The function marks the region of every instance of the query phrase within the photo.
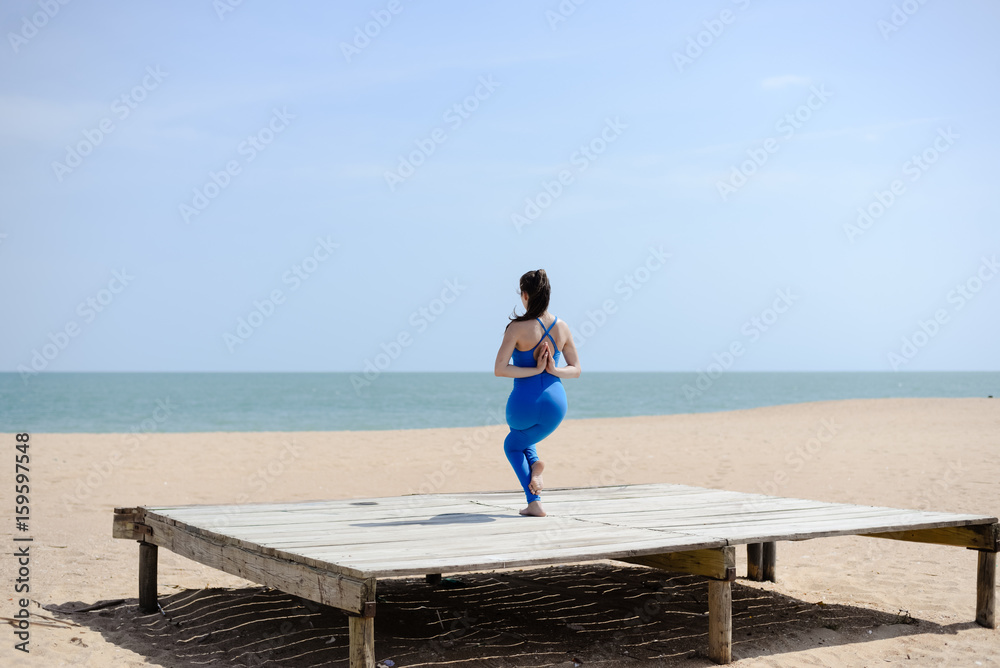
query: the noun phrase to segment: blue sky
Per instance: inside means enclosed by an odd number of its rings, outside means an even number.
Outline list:
[[[358,371],[372,364],[385,371],[489,371],[523,271],[545,267],[554,287],[550,310],[574,327],[584,370],[701,371],[714,362],[729,371],[1000,370],[1000,284],[997,186],[1000,44],[995,37],[1000,8],[989,2],[582,2],[291,2],[60,3],[14,1],[3,4],[0,80],[3,212],[0,216],[0,371]]]

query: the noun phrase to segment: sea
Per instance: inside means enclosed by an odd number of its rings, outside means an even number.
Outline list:
[[[0,373],[0,432],[81,433],[376,430],[474,426],[504,423],[504,405],[513,381],[486,373],[383,373],[366,377],[359,373],[44,373],[27,376],[16,373]],[[563,380],[568,399],[567,419],[698,413],[827,400],[902,397],[1000,397],[1000,372],[788,372],[780,373],[726,372],[710,378],[707,374],[655,372],[587,372],[577,379]]]

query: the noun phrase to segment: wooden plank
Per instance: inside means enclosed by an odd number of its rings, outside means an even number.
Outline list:
[[[476,544],[491,544],[495,542],[516,539],[522,544],[536,544],[541,546],[575,534],[590,535],[599,541],[624,534],[652,538],[668,531],[655,531],[618,525],[598,524],[571,519],[520,518],[479,525],[463,524],[430,526],[394,527],[378,530],[356,528],[342,531],[309,529],[300,533],[286,532],[280,534],[232,532],[231,536],[244,540],[250,540],[281,549],[327,545],[348,546],[366,550],[376,548],[395,549],[395,543],[453,546],[461,550],[465,546],[476,548]]]
[[[167,525],[147,515],[146,522],[152,527],[153,535],[144,537],[146,541],[166,548],[180,555],[222,571],[314,601],[358,614],[364,611],[365,602],[374,601],[374,578],[352,578],[288,560],[267,556],[229,544],[210,540],[203,536],[185,531],[179,527]]]
[[[345,523],[368,522],[386,522],[403,521],[430,517],[434,515],[463,514],[487,514],[480,504],[465,503],[461,504],[451,503],[438,505],[395,509],[370,507],[329,509],[324,511],[295,512],[291,510],[258,513],[234,511],[200,511],[196,513],[176,511],[162,512],[152,509],[148,510],[164,517],[205,526],[228,527],[259,526],[286,526],[291,523],[298,524],[341,522]]]
[[[584,561],[590,561],[610,559],[615,560],[639,555],[666,551],[662,545],[656,542],[643,545],[634,545],[629,549],[596,549],[590,546],[548,552],[528,558],[519,552],[499,553],[461,558],[450,556],[431,558],[388,559],[379,561],[344,561],[352,566],[361,569],[377,577],[420,575],[429,572],[461,572]],[[722,546],[717,543],[713,545],[693,546],[697,549]]]
[[[543,500],[547,512],[554,514],[567,514],[579,517],[585,517],[595,514],[628,515],[661,509],[699,508],[725,504],[736,506],[743,504],[743,499],[734,493],[725,494],[721,493],[699,497],[689,496],[616,499],[591,499],[569,500],[555,499],[545,496],[543,491]],[[507,503],[482,502],[484,506],[511,510],[517,510],[525,505],[523,497],[519,501],[513,500]]]
[[[860,534],[870,537],[948,545],[980,549],[993,550],[998,550],[998,534],[997,525],[988,524],[957,527],[944,527],[933,529],[915,530]]]
[[[713,580],[708,581],[709,594],[708,598],[709,608],[709,658],[719,664],[729,664],[732,660],[732,627],[731,582],[727,580]]]
[[[595,499],[615,499],[644,498],[667,496],[702,496],[716,493],[733,494],[738,492],[664,483],[653,483],[651,484],[641,484],[598,487],[568,488],[549,488],[544,491],[544,498],[553,501],[581,501],[585,502]],[[506,491],[502,492],[474,493],[475,499],[490,503],[504,499],[516,502],[523,502],[524,498],[523,493]]]
[[[543,551],[553,544],[563,547],[574,545],[603,545],[635,540],[656,541],[662,536],[672,534],[616,527],[605,527],[598,531],[584,526],[564,529],[551,537],[515,529],[504,533],[470,534],[432,532],[426,529],[423,534],[383,535],[382,540],[366,542],[361,538],[355,537],[341,541],[339,536],[329,535],[297,541],[261,541],[261,545],[288,553],[310,554],[307,550],[317,548],[358,555],[399,554],[409,551],[425,553],[470,555],[495,550],[497,545],[518,545],[521,549],[534,552]]]
[[[122,514],[126,514],[133,515],[140,512],[145,509],[141,507],[115,507],[113,511],[115,515]]]
[[[302,548],[304,553],[316,556],[323,554],[336,558],[338,562],[357,567],[381,563],[391,563],[408,559],[428,559],[437,562],[442,559],[453,558],[457,564],[467,560],[502,559],[512,556],[528,561],[573,553],[590,554],[599,559],[604,555],[634,556],[687,549],[690,540],[684,536],[662,539],[666,535],[648,537],[626,533],[617,536],[608,536],[605,540],[596,541],[585,533],[570,537],[562,537],[556,544],[541,546],[515,540],[491,545],[485,544],[463,544],[461,549],[444,549],[431,543],[419,545],[402,545],[393,550],[344,552],[336,547],[319,548],[320,552],[313,551],[309,548]],[[716,541],[713,546],[723,546],[725,541]]]
[[[945,526],[969,526],[973,522],[982,522],[981,518],[970,520],[966,519],[927,521],[927,517],[905,516],[888,519],[876,516],[867,518],[863,517],[848,519],[841,518],[829,521],[815,520],[807,524],[798,524],[791,522],[776,522],[764,524],[749,523],[742,526],[738,523],[712,526],[700,534],[706,537],[713,536],[725,536],[730,544],[791,540],[803,540],[813,538],[878,533],[937,528]],[[695,534],[693,529],[679,528],[676,530]]]
[[[964,517],[898,509],[856,506],[822,507],[778,509],[760,512],[742,514],[731,512],[703,512],[695,510],[682,511],[666,510],[634,518],[611,515],[579,516],[587,521],[610,523],[621,521],[629,526],[640,526],[646,528],[656,528],[657,522],[670,529],[688,526],[738,525],[743,526],[755,524],[780,523],[806,526],[812,521],[827,523],[835,519],[851,520],[855,518],[870,518],[901,519],[905,522],[918,523],[944,519],[951,524]],[[971,516],[963,519],[977,519]]]
[[[763,581],[763,543],[747,543],[747,578],[752,581]]]
[[[387,497],[371,497],[299,501],[293,502],[261,502],[241,504],[196,504],[165,506],[150,506],[145,508],[159,513],[169,513],[176,510],[204,509],[211,513],[216,513],[244,509],[309,511],[309,510],[352,505],[362,507],[373,501],[381,505],[396,503],[409,505],[440,501],[487,502],[497,501],[523,504],[523,493],[505,490],[453,493],[417,494]],[[595,498],[643,498],[651,496],[668,496],[699,495],[718,492],[735,494],[727,491],[664,483],[576,488],[551,488],[545,490],[546,499],[585,500]]]
[[[234,504],[195,504],[172,506],[146,506],[146,510],[152,510],[158,513],[198,513],[211,514],[231,512],[248,512],[255,513],[278,512],[288,512],[305,513],[340,508],[364,508],[373,506],[395,508],[418,507],[425,504],[442,505],[473,502],[479,495],[475,493],[470,494],[436,494],[381,497],[332,499],[308,501],[267,502]]]
[[[977,608],[976,621],[979,625],[992,629],[997,628],[996,619],[996,561],[997,551],[979,551],[978,562],[977,593]]]
[[[370,522],[355,522],[345,527],[336,524],[322,523],[304,525],[292,524],[271,528],[267,526],[258,527],[228,528],[227,533],[245,539],[268,537],[269,544],[281,544],[269,538],[285,535],[293,536],[296,541],[304,537],[303,532],[311,531],[314,535],[321,536],[337,533],[338,539],[347,544],[349,537],[364,536],[367,541],[372,535],[371,528],[383,529],[378,535],[404,535],[408,533],[416,536],[427,535],[426,527],[433,527],[437,533],[454,531],[482,536],[505,533],[513,525],[506,522],[522,522],[522,517],[484,517],[482,524],[473,514],[469,514],[469,521],[455,522],[455,526],[450,526],[448,518],[440,518],[440,524],[430,518],[416,519],[411,522],[404,521],[397,525],[390,522],[384,527],[372,527]],[[762,522],[773,523],[779,519],[795,520],[798,525],[803,518],[800,513],[787,513],[755,515],[751,518],[731,517],[724,516],[712,519],[703,516],[686,513],[678,523],[663,521],[662,526],[647,526],[643,528],[684,529],[693,526],[727,526],[738,524],[745,526]],[[852,520],[865,517],[890,518],[881,509],[855,507],[846,510],[840,509],[834,514],[825,514],[821,511],[808,511],[809,518],[822,521],[825,527],[835,519]],[[902,520],[915,518],[909,511],[894,511],[891,516]],[[528,521],[539,524],[558,520],[553,514],[546,518],[532,518]],[[577,518],[558,518],[559,521],[590,521]],[[630,522],[621,526],[639,527],[639,523]],[[808,526],[799,528],[808,530]]]
[[[154,544],[143,542],[139,544],[139,566],[138,573],[139,595],[139,610],[144,613],[153,613],[158,611],[157,590],[157,583],[158,547]]]
[[[112,538],[129,539],[140,539],[142,534],[137,528],[137,524],[141,523],[144,511],[138,508],[118,508],[114,514],[112,533]]]
[[[726,548],[674,552],[625,558],[618,560],[669,571],[703,576],[731,581],[735,580],[735,550],[731,546]]]

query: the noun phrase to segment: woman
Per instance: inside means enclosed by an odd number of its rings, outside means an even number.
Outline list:
[[[528,506],[519,511],[521,515],[544,516],[539,494],[542,489],[543,462],[538,459],[534,445],[553,432],[565,416],[567,403],[561,378],[577,378],[581,372],[578,357],[568,325],[547,312],[550,295],[550,285],[544,269],[526,272],[520,279],[521,300],[526,312],[521,316],[512,315],[495,362],[495,376],[514,378],[514,385],[506,406],[506,417],[510,432],[504,442],[505,453],[525,493]],[[560,354],[564,355],[568,366],[558,367]]]

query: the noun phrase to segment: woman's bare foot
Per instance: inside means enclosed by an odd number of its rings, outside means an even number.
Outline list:
[[[519,511],[519,514],[527,516],[536,516],[540,517],[547,516],[541,505],[540,501],[534,501],[529,503],[527,507]]]
[[[538,494],[543,488],[542,474],[544,469],[544,463],[538,459],[531,467],[531,479],[529,485],[529,491],[533,494]]]

